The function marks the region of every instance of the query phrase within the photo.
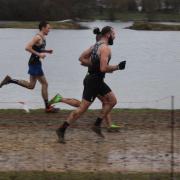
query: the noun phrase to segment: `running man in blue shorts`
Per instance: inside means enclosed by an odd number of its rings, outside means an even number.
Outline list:
[[[37,81],[39,81],[42,87],[42,97],[44,101],[45,105],[45,112],[55,112],[58,110],[52,106],[48,104],[48,83],[42,69],[42,65],[41,61],[46,58],[46,53],[51,54],[53,53],[53,50],[50,49],[48,50],[45,49],[46,43],[45,35],[46,37],[50,31],[50,25],[48,22],[44,21],[41,21],[39,25],[39,31],[27,45],[26,47],[26,51],[30,52],[31,54],[28,65],[29,65],[29,68],[28,73],[30,76],[30,77],[29,81],[21,80],[14,79],[7,75],[2,81],[0,84],[0,88],[5,85],[13,83],[28,89],[34,89]]]

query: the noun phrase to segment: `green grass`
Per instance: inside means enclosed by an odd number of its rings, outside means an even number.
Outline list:
[[[103,172],[59,172],[61,173],[53,172],[40,172],[36,171],[38,172],[0,172],[0,180],[150,180],[154,179],[159,180],[170,180],[170,174],[164,173],[139,173],[123,174],[119,172],[115,173]],[[180,178],[180,174],[176,174],[175,176],[178,180]]]
[[[115,108],[111,111],[115,113],[118,112],[122,112],[137,113],[153,112],[168,112],[171,110],[155,109],[123,109]],[[26,113],[25,110],[21,109],[0,109],[0,113],[3,114],[24,114]],[[33,114],[44,113],[44,109],[32,109],[29,111]],[[100,109],[90,109],[86,112],[96,112],[102,110]],[[64,112],[70,112],[73,110],[62,109],[59,111]],[[174,111],[178,111],[180,110],[176,110]]]
[[[37,29],[38,27],[39,22],[32,22],[28,21],[30,22],[20,21],[12,21],[8,22],[9,21],[5,22],[0,22],[0,28],[13,28],[22,29],[20,28],[27,29]],[[87,27],[83,26],[78,23],[71,21],[73,22],[63,22],[51,21],[50,23],[53,29],[87,29]]]

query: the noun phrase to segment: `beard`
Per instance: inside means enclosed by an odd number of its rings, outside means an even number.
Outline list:
[[[111,45],[113,45],[113,41],[114,41],[111,35],[108,40],[108,44]]]

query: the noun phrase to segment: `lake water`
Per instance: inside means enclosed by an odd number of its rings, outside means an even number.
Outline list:
[[[127,67],[125,71],[117,71],[112,74],[107,74],[105,79],[116,95],[118,102],[116,107],[123,108],[161,108],[170,109],[170,97],[175,95],[175,108],[180,109],[180,85],[179,81],[180,73],[180,32],[172,31],[160,32],[162,31],[138,31],[123,29],[132,23],[110,22],[97,21],[89,23],[83,23],[93,28],[97,26],[101,28],[106,25],[112,25],[116,30],[116,39],[112,49],[112,55],[111,64],[116,64],[123,60],[127,60]],[[43,63],[44,71],[49,83],[49,96],[51,97],[57,93],[61,94],[65,97],[71,97],[81,99],[83,88],[82,82],[88,68],[79,65],[78,58],[81,52],[90,46],[95,42],[95,37],[92,32],[92,28],[88,30],[52,30],[47,38],[47,48],[54,48],[54,54],[47,57]],[[27,43],[38,30],[14,29],[0,29],[0,79],[4,78],[4,76],[8,74],[14,78],[21,79],[28,79],[29,77],[27,73],[28,61],[30,54],[24,50]],[[0,108],[21,108],[21,104],[15,103],[19,101],[25,101],[30,108],[42,108],[44,105],[41,96],[41,89],[39,83],[33,91],[11,84],[0,89]],[[92,106],[92,108],[100,108],[101,105],[97,99]],[[67,105],[59,104],[60,108],[70,109],[71,107]]]

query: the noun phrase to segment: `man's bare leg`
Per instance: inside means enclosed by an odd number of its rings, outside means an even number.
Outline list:
[[[49,104],[53,104],[61,102],[74,107],[80,107],[81,101],[78,100],[73,98],[65,98],[60,95],[61,94],[56,94],[49,102]]]
[[[38,76],[37,78],[41,85],[41,94],[45,104],[45,107],[48,108],[48,84],[46,79],[45,76]]]
[[[104,119],[105,119],[115,105],[116,105],[117,101],[115,96],[113,92],[110,92],[104,96],[104,103],[103,107],[99,116],[96,120],[93,127],[92,126],[92,130],[100,136],[100,137],[104,137],[104,136],[101,132],[101,124],[103,120]]]
[[[81,102],[80,106],[75,110],[71,112],[65,122],[61,125],[59,129],[56,130],[57,136],[58,134],[59,142],[61,143],[65,143],[64,139],[64,135],[66,130],[70,124],[76,121],[83,113],[87,111],[87,110],[91,104],[92,103],[83,99]]]
[[[3,85],[12,84],[10,83],[15,84],[21,86],[28,89],[34,89],[34,88],[36,84],[37,80],[36,76],[31,76],[30,74],[30,78],[29,81],[24,80],[20,80],[14,79],[9,76],[6,76],[2,82],[1,81],[0,87],[5,86]]]
[[[80,107],[81,103],[79,100],[72,98],[62,98],[61,102],[62,102],[71,106],[76,107]]]

